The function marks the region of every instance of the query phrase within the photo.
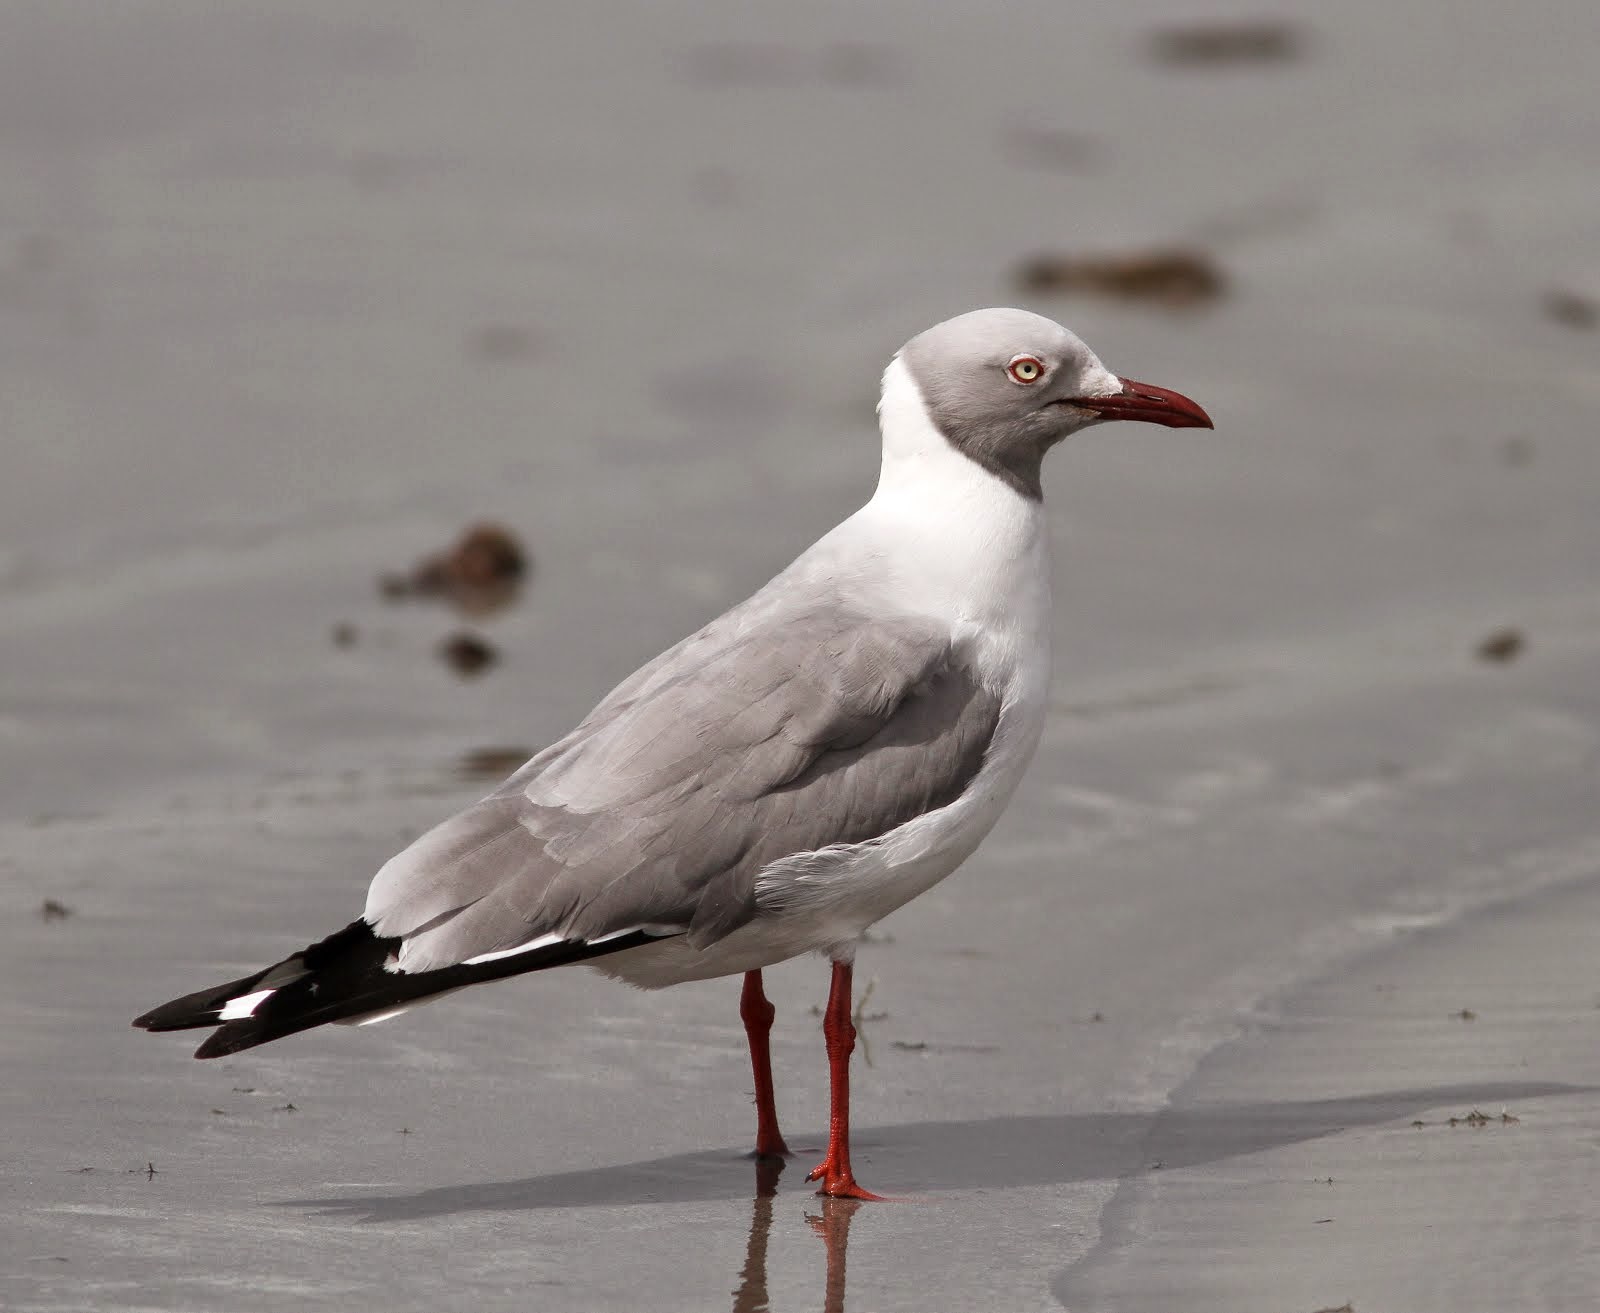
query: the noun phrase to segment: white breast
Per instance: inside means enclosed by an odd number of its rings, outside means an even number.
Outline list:
[[[902,611],[948,623],[956,649],[1003,704],[999,724],[980,771],[960,798],[873,841],[796,855],[769,866],[756,879],[757,904],[773,909],[701,953],[674,939],[600,961],[598,968],[646,988],[755,969],[810,950],[847,958],[864,929],[954,871],[974,850],[1000,817],[1039,744],[1048,692],[1050,617],[1049,557],[1044,510],[956,451],[932,425],[910,374],[895,360],[885,375],[881,415],[885,451],[880,482],[872,500],[808,551],[783,576],[799,586],[824,586],[885,612]]]

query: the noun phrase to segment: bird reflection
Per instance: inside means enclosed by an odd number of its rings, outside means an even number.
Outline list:
[[[807,1214],[806,1220],[817,1235],[821,1237],[826,1248],[826,1269],[824,1303],[824,1313],[842,1313],[845,1307],[846,1259],[849,1226],[855,1213],[862,1205],[862,1200],[841,1198],[821,1197],[821,1214]]]
[[[770,1313],[767,1271],[767,1257],[778,1179],[787,1164],[782,1158],[763,1157],[756,1160],[756,1187],[746,1257],[732,1304],[733,1313]],[[860,1200],[818,1197],[819,1213],[806,1213],[807,1224],[823,1241],[826,1258],[823,1313],[845,1313],[846,1261],[849,1225],[856,1211],[862,1206]]]
[[[745,1262],[740,1275],[740,1285],[734,1293],[733,1313],[767,1313],[770,1308],[767,1285],[767,1252],[778,1179],[787,1163],[782,1157],[756,1157],[756,1188]]]

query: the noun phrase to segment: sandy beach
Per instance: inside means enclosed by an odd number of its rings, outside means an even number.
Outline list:
[[[1600,1290],[1600,342],[1600,101],[1588,4],[1262,4],[1242,15],[1267,33],[1218,48],[1219,10],[1188,3],[577,6],[150,2],[91,10],[12,3],[0,52],[0,781],[1,1307],[10,1310],[1036,1310],[1253,1313],[1574,1313]],[[158,1001],[267,963],[349,921],[385,858],[493,782],[477,752],[539,748],[638,664],[764,581],[871,492],[877,374],[900,342],[936,320],[980,304],[1025,304],[1074,328],[1113,368],[1193,395],[1217,421],[1215,434],[1116,425],[1088,433],[1045,467],[1056,565],[1055,709],[1036,763],[1001,827],[961,872],[883,923],[857,961],[866,999],[854,1081],[862,1182],[914,1202],[860,1206],[815,1198],[799,1162],[764,1178],[745,1156],[755,1124],[733,979],[646,995],[575,970],[484,987],[379,1028],[320,1030],[210,1064],[127,1023]],[[377,584],[484,519],[508,525],[536,559],[517,600],[488,616],[383,597]],[[819,1151],[826,1127],[822,962],[770,971],[779,1106],[792,1144]],[[1191,252],[1221,276],[1215,295],[1018,285],[1026,261],[1136,255]],[[460,679],[435,650],[463,628],[493,644],[499,663]]]

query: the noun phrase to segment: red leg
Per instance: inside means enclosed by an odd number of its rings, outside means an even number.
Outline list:
[[[758,1158],[787,1156],[790,1152],[780,1132],[777,1119],[769,1049],[769,1037],[776,1010],[764,994],[761,970],[746,972],[739,1011],[747,1032],[754,1078],[758,1124],[755,1153]]]
[[[826,1158],[805,1179],[821,1181],[819,1193],[829,1197],[877,1201],[883,1198],[865,1190],[855,1182],[849,1156],[849,1059],[854,1046],[856,1032],[851,1017],[852,963],[836,961],[832,965],[831,987],[823,1024],[825,1043],[830,1066],[830,1116],[829,1141]]]

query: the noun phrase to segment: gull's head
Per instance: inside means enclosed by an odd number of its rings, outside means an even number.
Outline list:
[[[1040,470],[1045,452],[1078,430],[1110,420],[1137,420],[1175,427],[1213,427],[1210,419],[1198,405],[1181,394],[1114,375],[1080,339],[1051,320],[1020,309],[996,308],[971,311],[930,328],[905,344],[886,373],[883,409],[886,445],[893,441],[891,408],[906,408],[914,399],[896,394],[912,384],[927,423],[954,449],[1032,499],[1041,497]]]

